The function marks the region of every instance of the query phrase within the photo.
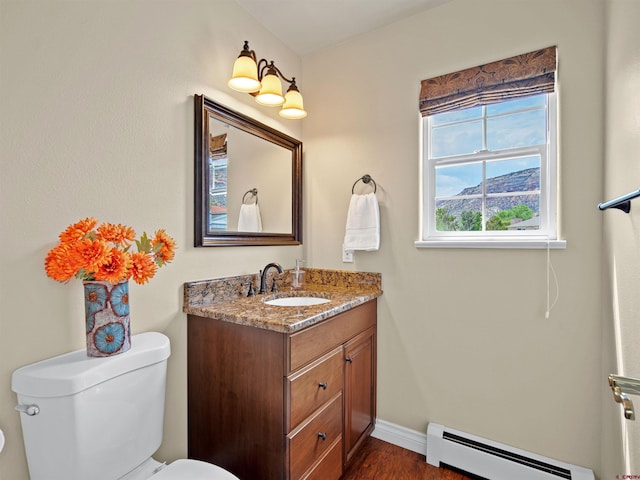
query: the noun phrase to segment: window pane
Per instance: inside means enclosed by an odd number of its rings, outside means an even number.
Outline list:
[[[482,215],[481,211],[482,205],[482,200],[479,198],[475,199],[441,200],[436,202],[436,207],[435,218],[437,231],[478,231],[482,230]]]
[[[457,110],[449,112],[433,115],[431,121],[433,126],[449,123],[478,118],[482,117],[482,107],[473,107],[467,109],[461,110]]]
[[[436,198],[446,197],[458,195],[466,195],[481,194],[482,172],[482,163],[467,164],[451,166],[441,166],[435,168],[435,182]]]
[[[227,191],[215,192],[210,192],[209,201],[209,230],[215,230],[220,229],[225,230],[227,227]]]
[[[534,191],[540,189],[540,156],[532,156],[523,158],[494,161],[489,161],[486,165],[487,187],[487,193],[502,193],[511,192]]]
[[[431,144],[431,152],[432,158],[465,154],[472,153],[482,148],[482,121],[472,121],[463,123],[440,127],[436,127],[432,129]]]
[[[549,197],[542,198],[541,193],[554,196],[556,184],[546,185],[541,172],[555,169],[555,131],[548,132],[548,116],[555,114],[555,110],[546,106],[555,103],[555,95],[541,94],[489,105],[424,117],[423,132],[428,142],[424,151],[425,181],[432,198],[424,199],[423,206],[427,209],[423,235],[424,241],[453,242],[459,238],[465,246],[481,239],[489,239],[499,245],[504,241],[527,239],[536,240],[548,234],[555,235],[555,211],[540,210],[540,203],[549,202]]]
[[[546,103],[546,94],[538,94],[540,95],[535,95],[504,102],[488,105],[486,111],[488,116],[520,110],[535,107],[544,107]]]
[[[538,109],[487,119],[487,148],[494,151],[510,148],[523,147],[546,144],[546,113],[544,109]]]
[[[533,194],[531,195],[523,195],[492,197],[487,197],[486,202],[486,213],[487,219],[486,230],[539,230],[540,226],[539,208],[540,198],[540,194]]]
[[[227,214],[210,214],[210,230],[227,230]]]
[[[227,182],[227,158],[212,161],[211,167],[213,170],[212,181],[213,179],[213,184],[212,188],[226,188]]]

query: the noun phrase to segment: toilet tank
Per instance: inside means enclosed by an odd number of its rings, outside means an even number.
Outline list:
[[[32,416],[20,412],[25,447],[31,480],[113,480],[118,479],[144,462],[159,448],[162,438],[167,359],[171,353],[169,339],[160,333],[149,332],[132,336],[131,349],[124,353],[104,358],[88,357],[84,349],[44,360],[18,369],[12,375],[12,390],[16,392],[19,405],[38,405],[39,412]]]

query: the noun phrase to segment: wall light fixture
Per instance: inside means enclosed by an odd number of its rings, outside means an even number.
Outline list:
[[[295,81],[295,76],[288,80],[275,65],[273,61],[269,62],[265,59],[257,60],[255,52],[249,49],[248,41],[245,41],[243,49],[234,63],[232,77],[228,82],[228,86],[238,92],[253,94],[257,103],[267,106],[283,106],[278,115],[284,118],[293,119],[300,119],[306,117],[307,113],[303,107],[303,100]],[[282,86],[280,77],[289,84],[286,94],[282,96]]]

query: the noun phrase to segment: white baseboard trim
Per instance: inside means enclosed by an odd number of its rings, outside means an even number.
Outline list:
[[[426,433],[419,432],[408,428],[379,419],[377,419],[374,430],[371,435],[376,438],[426,456],[426,449],[427,437]]]

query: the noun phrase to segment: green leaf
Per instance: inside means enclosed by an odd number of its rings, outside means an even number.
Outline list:
[[[136,242],[137,248],[139,252],[150,253],[152,250],[152,246],[151,241],[147,236],[146,232],[144,232],[141,236],[139,240],[136,240]]]

